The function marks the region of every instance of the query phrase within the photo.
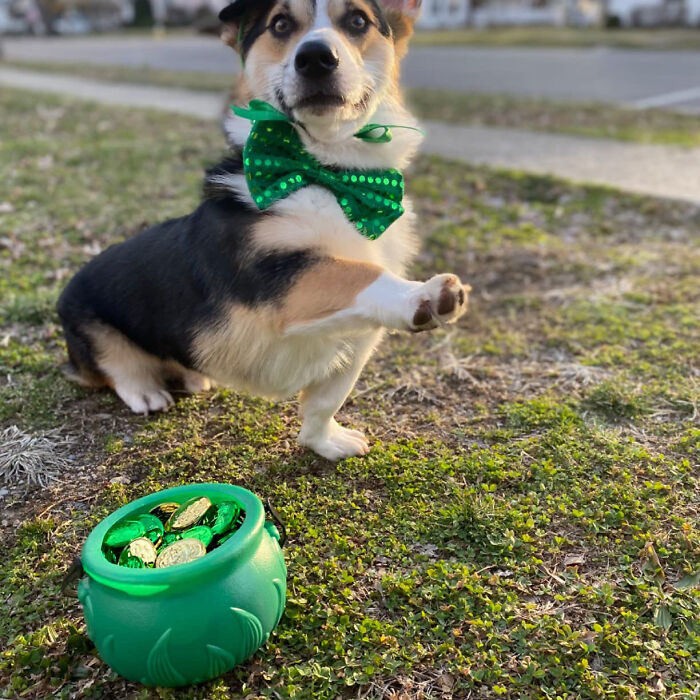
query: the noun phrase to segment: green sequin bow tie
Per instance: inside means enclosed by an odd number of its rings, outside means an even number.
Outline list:
[[[404,182],[402,174],[396,169],[344,170],[324,166],[306,151],[295,128],[287,116],[264,101],[253,100],[248,109],[232,106],[234,114],[252,121],[253,126],[243,152],[244,171],[251,196],[260,210],[265,210],[276,202],[309,185],[321,185],[332,192],[346,215],[362,235],[372,240],[379,238],[404,212],[403,206]],[[356,138],[375,143],[384,143],[391,140],[391,126],[369,124],[355,134]]]

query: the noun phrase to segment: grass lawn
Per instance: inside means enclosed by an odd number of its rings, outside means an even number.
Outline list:
[[[13,424],[30,433],[46,432],[70,463],[50,486],[25,491],[15,483],[0,483],[0,643],[0,695],[15,698],[388,698],[692,698],[700,688],[700,532],[698,528],[698,295],[700,211],[692,206],[422,158],[409,175],[425,246],[413,272],[420,278],[447,269],[474,286],[472,310],[454,330],[413,337],[397,334],[386,339],[341,415],[342,422],[367,430],[374,444],[370,456],[333,465],[295,446],[298,424],[294,402],[277,405],[221,390],[209,396],[182,397],[171,413],[144,418],[131,415],[111,393],[88,393],[67,383],[59,372],[65,349],[52,304],[68,276],[97,251],[155,221],[188,212],[197,200],[201,168],[221,155],[221,139],[214,125],[157,113],[110,108],[3,89],[0,99],[0,430]],[[93,525],[116,507],[155,490],[192,481],[225,481],[243,485],[275,503],[288,524],[288,605],[278,629],[251,662],[211,684],[181,691],[147,690],[118,678],[95,655],[76,599],[62,596],[58,584]]]
[[[417,33],[414,42],[419,45],[485,46],[558,47],[597,47],[601,46],[630,49],[695,50],[700,49],[700,33],[695,29],[672,28],[668,29],[620,29],[553,27],[534,27],[498,27],[486,29],[475,29],[467,28],[454,30],[432,31],[422,31]]]
[[[700,116],[683,114],[665,110],[634,110],[603,103],[548,100],[543,98],[467,93],[430,89],[407,90],[407,95],[417,113],[423,118],[464,124],[518,128],[638,142],[696,147],[700,145]],[[115,66],[101,66],[78,64],[54,64],[23,62],[5,62],[12,67],[81,76],[105,81],[155,85],[209,91],[230,91],[232,81],[230,76],[195,72],[182,72]]]

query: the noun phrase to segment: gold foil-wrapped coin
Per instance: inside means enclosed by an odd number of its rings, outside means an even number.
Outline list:
[[[168,519],[180,506],[180,504],[173,502],[165,502],[151,509],[150,514],[156,517],[164,524]]]
[[[135,540],[130,543],[127,548],[130,555],[141,559],[147,567],[154,565],[157,557],[156,549],[153,543],[146,536]]]
[[[186,538],[177,541],[162,550],[158,555],[155,564],[156,568],[164,568],[190,562],[202,557],[206,554],[206,548],[203,542],[197,539],[191,538]]]
[[[170,517],[166,525],[166,530],[181,530],[189,528],[197,524],[211,506],[211,501],[206,497],[194,497],[181,505]]]

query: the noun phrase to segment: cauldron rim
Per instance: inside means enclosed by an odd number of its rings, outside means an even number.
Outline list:
[[[221,570],[228,572],[236,565],[242,563],[253,550],[262,535],[265,516],[263,504],[257,496],[243,487],[219,483],[196,483],[171,488],[150,494],[128,503],[112,513],[93,529],[82,548],[81,559],[84,571],[92,579],[108,587],[136,596],[152,595],[195,583],[203,578],[209,580]],[[243,507],[247,514],[239,530],[224,544],[196,561],[161,569],[132,569],[113,564],[106,560],[102,552],[102,544],[107,531],[115,524],[130,515],[140,514],[170,499],[180,502],[197,495],[210,497],[214,503],[235,498]]]

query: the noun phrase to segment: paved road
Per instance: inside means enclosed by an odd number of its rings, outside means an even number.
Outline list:
[[[700,149],[640,144],[516,130],[503,128],[468,127],[428,122],[424,150],[432,154],[494,167],[558,176],[569,180],[606,185],[631,192],[700,203]]]
[[[466,91],[538,96],[563,99],[600,100],[642,107],[658,106],[700,113],[700,53],[689,51],[655,51],[607,49],[459,48],[414,47],[407,57],[404,70],[404,84],[416,87],[436,87]],[[238,63],[233,53],[214,38],[178,36],[159,40],[146,37],[130,37],[11,39],[4,41],[8,59],[59,62],[80,62],[134,66],[148,65],[154,68],[224,73],[237,71]]]
[[[423,148],[425,152],[487,165],[555,175],[573,180],[602,183],[630,191],[691,201],[700,204],[700,150],[617,142],[514,130],[456,126],[430,122],[426,125],[428,136]],[[4,85],[42,92],[51,92],[94,100],[108,104],[145,107],[217,120],[221,118],[223,99],[219,93],[193,92],[148,86],[130,86],[0,67],[0,86]]]

